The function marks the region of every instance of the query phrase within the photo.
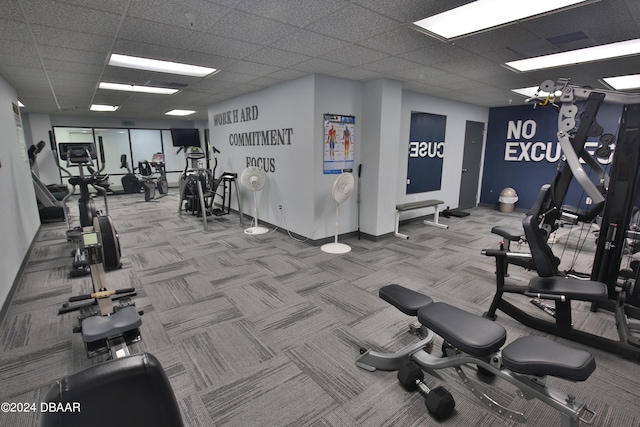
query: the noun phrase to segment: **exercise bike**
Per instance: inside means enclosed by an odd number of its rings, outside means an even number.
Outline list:
[[[108,270],[121,268],[120,258],[121,254],[118,236],[108,214],[107,190],[98,183],[103,179],[99,174],[103,171],[105,164],[105,158],[102,137],[99,137],[100,167],[96,165],[98,158],[94,143],[59,143],[59,152],[55,152],[56,162],[60,170],[66,174],[72,189],[62,200],[67,224],[67,240],[76,242],[76,249],[72,252],[73,259],[71,277],[76,277],[89,274],[89,260],[87,252],[82,246],[81,241],[83,232],[91,231],[94,227],[95,219],[103,216],[101,212],[96,209],[95,202],[89,190],[90,185],[103,197],[105,209],[105,217],[110,226],[101,231],[103,244],[102,248],[104,269]],[[68,201],[74,195],[78,187],[81,195],[78,200],[79,226],[71,228]],[[79,175],[73,175],[67,168],[78,167]],[[66,168],[62,167],[58,160],[58,154],[61,161],[66,161]],[[85,168],[94,170],[89,176],[85,172]],[[51,131],[52,147],[56,146]]]

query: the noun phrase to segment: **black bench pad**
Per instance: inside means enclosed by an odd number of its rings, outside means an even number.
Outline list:
[[[396,205],[396,210],[400,211],[404,211],[423,208],[440,205],[444,203],[443,201],[435,199],[431,199],[429,200],[412,202]]]
[[[540,376],[550,375],[576,381],[585,381],[596,368],[595,359],[591,354],[585,351],[565,346],[549,339],[537,336],[529,336],[518,339],[505,347],[502,351],[502,359],[504,366],[512,371],[524,374]]]
[[[416,316],[419,309],[434,302],[431,298],[423,294],[401,286],[396,284],[392,284],[381,288],[379,291],[379,297],[397,308],[402,312],[410,316]]]
[[[89,343],[115,336],[134,329],[140,327],[142,323],[140,316],[134,306],[129,306],[121,309],[109,316],[102,316],[98,315],[89,317],[82,321],[82,333],[84,342]]]
[[[497,234],[510,241],[519,241],[524,235],[524,230],[520,230],[512,229],[501,226],[494,226],[491,230],[492,234]]]
[[[470,355],[480,357],[487,356],[499,350],[506,340],[506,331],[502,326],[490,320],[467,312],[445,303],[435,302],[419,309],[417,317],[419,321],[456,348]]]
[[[564,295],[567,299],[585,301],[606,301],[608,298],[608,290],[606,284],[600,282],[588,280],[582,280],[569,277],[551,276],[553,277],[535,277],[530,280],[529,285],[529,291],[542,294]]]

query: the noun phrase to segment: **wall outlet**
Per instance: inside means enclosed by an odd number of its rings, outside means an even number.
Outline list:
[[[283,208],[283,204],[281,202],[278,206],[278,208],[281,212]]]

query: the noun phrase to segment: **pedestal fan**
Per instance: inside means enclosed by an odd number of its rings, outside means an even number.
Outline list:
[[[326,244],[321,246],[321,250],[328,253],[337,254],[343,254],[348,252],[352,249],[349,245],[338,243],[338,229],[339,209],[339,205],[347,200],[350,196],[354,188],[354,179],[352,173],[342,173],[334,182],[332,189],[332,195],[336,203],[335,237],[334,242]]]
[[[254,226],[244,230],[244,234],[264,234],[270,230],[265,227],[260,227],[258,222],[257,201],[256,193],[263,188],[266,182],[267,178],[265,171],[262,169],[254,166],[250,166],[243,170],[240,178],[242,185],[248,189],[253,191],[254,205]]]

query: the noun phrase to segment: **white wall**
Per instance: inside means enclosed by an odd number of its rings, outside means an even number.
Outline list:
[[[402,178],[398,180],[396,190],[396,204],[432,199],[439,199],[443,201],[445,206],[449,206],[453,209],[458,207],[462,169],[466,121],[476,121],[488,124],[489,109],[487,108],[404,91],[402,102],[402,114],[399,143],[398,176]],[[406,180],[407,174],[411,112],[422,112],[446,116],[446,124],[442,181],[441,189],[437,191],[406,195]],[[427,209],[403,214],[402,219],[423,215],[430,210]],[[482,170],[479,179],[478,195],[479,195]]]
[[[220,150],[217,175],[224,171],[240,173],[247,167],[247,158],[261,162],[260,166],[266,166],[268,181],[263,189],[257,193],[259,219],[274,224],[279,224],[277,209],[279,203],[283,204],[283,211],[287,227],[290,231],[305,236],[311,236],[314,231],[314,155],[313,148],[315,123],[313,119],[314,76],[307,76],[296,80],[277,85],[246,95],[213,105],[209,107],[209,126],[211,143]],[[247,146],[233,145],[230,141],[235,135],[274,129],[292,129],[290,145],[273,145]],[[253,194],[241,186],[243,213],[253,216]],[[242,121],[242,112],[256,106],[258,114],[256,119]],[[233,119],[231,123],[216,123],[216,115],[227,113]],[[231,207],[237,208],[234,199]],[[234,115],[237,111],[237,121]]]
[[[313,169],[314,212],[314,230],[310,237],[315,240],[335,235],[336,211],[336,204],[332,196],[333,183],[339,175],[323,173],[324,139],[324,128],[323,115],[327,113],[348,116],[355,116],[355,130],[352,139],[352,148],[354,155],[354,179],[357,186],[357,166],[360,162],[360,157],[363,149],[361,145],[362,115],[362,99],[363,87],[361,83],[322,75],[315,75],[315,85],[314,110],[311,119],[314,125],[312,141],[314,145],[313,150]],[[356,228],[356,212],[357,196],[355,187],[350,199],[339,205],[338,234],[353,232]]]
[[[12,105],[18,102],[16,91],[0,76],[0,127],[3,136],[0,140],[0,202],[0,233],[5,247],[0,258],[0,303],[4,304],[30,246],[36,234],[40,224],[35,195],[28,160],[26,156],[26,147],[19,139],[14,111]]]
[[[384,78],[364,83],[321,75],[312,75],[209,106],[209,124],[212,144],[221,150],[219,169],[240,173],[247,167],[247,158],[265,159],[275,165],[274,170],[268,170],[269,181],[258,197],[259,218],[278,225],[277,205],[283,203],[287,229],[316,241],[333,236],[335,229],[335,205],[330,191],[337,175],[324,175],[322,171],[324,134],[323,113],[355,116],[354,177],[357,183],[357,166],[363,164],[361,199],[361,232],[378,237],[394,231],[395,204],[437,198],[456,209],[459,196],[466,121],[470,120],[487,123],[489,109],[403,91],[402,83]],[[441,191],[407,195],[406,189],[410,120],[412,110],[447,116],[442,183]],[[287,146],[238,146],[230,143],[230,135],[280,128],[293,128],[292,144]],[[340,207],[339,234],[356,231],[357,191]],[[243,121],[239,114],[245,108],[254,106],[260,111],[256,120]],[[253,200],[245,189],[243,197],[243,210],[251,215]],[[434,211],[427,209],[405,214],[402,219],[425,215]]]

